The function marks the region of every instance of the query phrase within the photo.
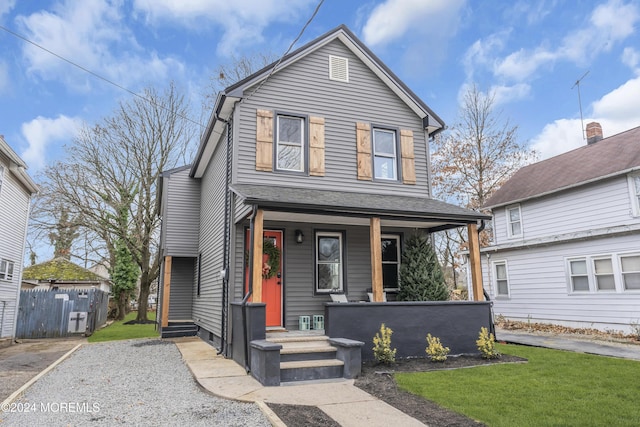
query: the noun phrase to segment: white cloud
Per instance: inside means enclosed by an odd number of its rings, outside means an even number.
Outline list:
[[[503,105],[513,101],[519,100],[528,97],[531,91],[531,86],[527,84],[523,83],[519,83],[512,86],[502,86],[498,85],[494,86],[490,89],[490,93],[494,93],[494,102],[496,106]]]
[[[506,41],[512,30],[505,30],[500,32],[492,34],[484,39],[476,40],[466,51],[463,58],[463,63],[468,80],[473,80],[474,72],[478,66],[482,66],[484,68],[492,68],[496,53],[502,51],[505,45]]]
[[[149,22],[168,21],[173,23],[177,21],[194,30],[199,30],[210,27],[212,22],[222,28],[224,34],[217,48],[219,53],[228,56],[237,51],[238,48],[262,42],[263,38],[262,32],[270,24],[276,22],[288,23],[297,20],[302,12],[308,11],[310,5],[316,2],[312,0],[285,1],[279,0],[194,0],[186,1],[164,0],[134,0],[134,9],[147,17]]]
[[[0,4],[0,17],[1,19],[4,15],[9,13],[14,7],[16,3],[16,0],[3,0]]]
[[[46,165],[48,158],[48,149],[51,144],[58,141],[67,142],[71,140],[77,133],[81,125],[81,121],[77,118],[71,118],[60,114],[57,118],[47,118],[40,116],[27,123],[22,124],[21,129],[23,135],[28,143],[28,147],[21,155],[22,159],[26,162],[31,171],[37,171],[41,169]]]
[[[532,52],[522,49],[509,55],[495,65],[494,70],[495,75],[517,81],[523,81],[528,79],[538,68],[547,63],[554,61],[558,55],[541,48]]]
[[[640,117],[638,113],[640,109],[640,76],[628,81],[622,85],[591,104],[592,115],[584,119],[585,126],[592,121],[596,121],[601,124],[603,132],[605,138],[638,126],[640,125]],[[586,144],[581,131],[582,124],[580,119],[561,119],[545,126],[541,134],[532,139],[531,146],[540,153],[542,159],[554,156]]]
[[[417,32],[421,34],[431,34],[445,39],[452,36],[456,33],[462,8],[465,4],[466,0],[434,0],[430,1],[418,0],[387,0],[374,8],[362,31],[364,42],[369,46],[384,45],[402,37],[409,32]]]
[[[631,47],[626,47],[623,51],[622,57],[621,59],[623,64],[627,65],[630,68],[637,74],[640,74],[640,67],[639,69],[640,61],[640,53],[635,49]]]
[[[50,11],[42,10],[27,16],[18,16],[16,20],[30,39],[49,50],[85,68],[127,87],[139,81],[165,80],[168,72],[181,67],[176,60],[169,58],[159,58],[155,52],[147,53],[139,46],[132,32],[123,25],[122,0],[96,0],[89,2],[67,0],[54,6]],[[72,65],[49,53],[32,45],[25,44],[23,54],[29,65],[27,70],[48,80],[61,80],[70,87],[82,91],[88,91],[96,80]]]

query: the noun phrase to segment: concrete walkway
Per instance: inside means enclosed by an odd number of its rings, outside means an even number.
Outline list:
[[[640,360],[640,345],[590,339],[587,337],[581,337],[573,335],[560,335],[511,330],[505,330],[496,328],[496,340],[511,343],[571,351],[590,354],[622,358]]]
[[[185,361],[198,383],[213,394],[230,399],[257,403],[271,420],[274,425],[285,426],[282,422],[268,407],[265,403],[272,403],[317,406],[343,427],[377,426],[384,427],[399,425],[408,427],[415,426],[424,426],[424,424],[356,387],[353,380],[311,383],[273,387],[264,387],[233,360],[217,355],[215,349],[195,336],[194,338],[174,339]]]

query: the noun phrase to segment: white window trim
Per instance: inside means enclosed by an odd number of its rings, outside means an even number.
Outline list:
[[[565,265],[565,271],[567,287],[567,291],[569,295],[591,295],[614,294],[622,295],[627,294],[635,294],[640,293],[640,289],[625,289],[623,278],[622,263],[622,258],[630,256],[640,256],[640,252],[634,251],[632,252],[622,252],[599,254],[582,255],[569,257],[564,257]],[[595,261],[601,259],[611,259],[615,286],[615,290],[599,290],[597,286],[597,281],[595,271]],[[574,291],[572,286],[570,261],[584,260],[586,263],[589,291]]]
[[[633,217],[640,217],[640,198],[637,194],[640,189],[637,189],[635,183],[635,178],[640,176],[640,173],[633,173],[628,175],[627,176],[628,184],[631,206],[631,212]]]
[[[519,204],[515,205],[505,206],[505,213],[507,228],[507,234],[508,238],[515,238],[522,237],[524,228],[523,226],[523,222],[521,206]],[[518,212],[520,227],[520,234],[512,234],[512,224],[509,211],[515,208],[517,208]]]
[[[373,126],[372,134],[372,138],[373,158],[372,157],[373,165],[373,177],[375,180],[394,181],[398,181],[399,174],[398,159],[398,137],[397,132],[393,129],[386,128]],[[376,131],[385,132],[393,134],[394,140],[394,152],[393,156],[386,153],[377,153],[375,139]],[[394,176],[391,178],[378,177],[375,165],[375,161],[376,157],[391,159],[393,160],[393,168]]]
[[[0,265],[1,267],[4,262],[5,267],[5,271],[0,271],[0,280],[7,281],[12,281],[15,274],[15,263],[12,261],[5,259],[1,259],[0,261]],[[9,274],[9,270],[11,270],[11,274]]]
[[[275,143],[275,170],[282,171],[300,173],[306,172],[305,152],[306,138],[306,117],[298,116],[291,114],[276,114],[276,128],[275,130],[276,134]],[[301,130],[300,134],[301,138],[300,145],[301,149],[300,154],[300,161],[301,169],[288,169],[279,167],[279,157],[278,155],[280,146],[298,146],[298,145],[280,141],[280,129],[279,124],[280,118],[296,119],[300,121],[301,125]]]
[[[626,289],[624,283],[624,277],[625,272],[623,272],[622,265],[622,258],[625,257],[640,256],[640,252],[630,252],[628,253],[621,253],[617,255],[617,261],[616,266],[619,270],[619,281],[617,281],[617,288],[620,288],[621,292],[626,293],[639,293],[640,291],[639,289]]]
[[[333,292],[345,292],[344,269],[344,257],[343,234],[342,232],[320,231],[316,231],[314,244],[315,246],[315,261],[314,259],[315,276],[314,285],[316,294],[329,294]],[[318,257],[318,243],[320,237],[338,237],[340,252],[339,275],[339,287],[337,290],[333,289],[319,289],[318,284],[319,277],[318,276],[318,266],[319,262]]]
[[[609,254],[604,256],[595,256],[591,257],[591,265],[593,281],[594,288],[595,292],[600,293],[614,293],[618,291],[618,284],[616,278],[616,273],[615,258]],[[612,272],[610,275],[612,275],[614,280],[614,289],[606,289],[602,290],[598,288],[598,276],[595,265],[596,261],[606,259],[610,260],[612,268]],[[604,275],[608,275],[610,274],[602,274]]]
[[[400,243],[401,245],[400,235],[396,234],[381,234],[381,240],[386,239],[390,240],[393,239],[397,241],[397,262],[382,261],[383,264],[396,264],[397,266],[398,284],[399,282],[400,271],[401,259],[401,250]],[[384,288],[383,291],[398,291],[399,287],[394,288]]]
[[[494,295],[496,299],[510,299],[510,285],[508,265],[507,260],[497,260],[492,262],[492,274],[493,278],[492,283],[494,290]],[[507,286],[507,295],[499,293],[498,281],[497,266],[499,265],[504,265],[505,269],[506,278]]]

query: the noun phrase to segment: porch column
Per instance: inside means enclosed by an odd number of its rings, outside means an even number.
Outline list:
[[[170,297],[171,278],[172,262],[172,256],[165,256],[164,261],[164,274],[163,279],[162,302],[162,327],[168,327],[168,320]]]
[[[380,218],[376,217],[372,217],[370,220],[370,237],[371,259],[371,272],[372,282],[373,302],[383,302],[383,287],[382,264]]]
[[[263,221],[264,211],[261,209],[257,209],[253,225],[253,255],[252,264],[253,268],[252,281],[252,287],[253,291],[252,296],[252,302],[257,303],[262,302],[262,293],[263,249]]]
[[[472,286],[474,301],[484,301],[484,297],[482,280],[482,276],[479,241],[478,236],[477,225],[476,223],[468,224],[468,236],[469,248],[470,262],[472,281]]]

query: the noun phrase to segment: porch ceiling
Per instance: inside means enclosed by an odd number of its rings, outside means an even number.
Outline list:
[[[490,216],[443,202],[427,198],[392,195],[370,194],[312,189],[246,184],[233,184],[231,188],[247,205],[254,205],[265,210],[265,219],[302,222],[349,224],[358,225],[368,225],[370,217],[379,217],[383,226],[422,228],[433,230],[445,229],[458,227],[484,219],[490,219]]]

